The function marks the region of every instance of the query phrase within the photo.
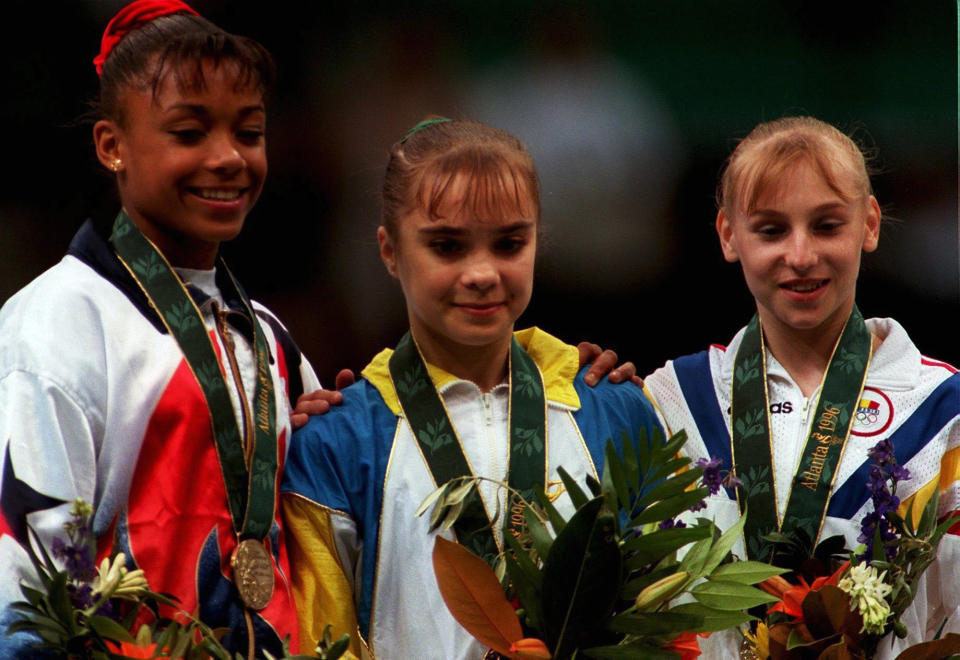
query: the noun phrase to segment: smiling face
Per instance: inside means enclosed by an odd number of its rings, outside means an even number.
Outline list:
[[[514,324],[529,302],[532,291],[537,232],[537,213],[533,202],[523,204],[519,213],[478,215],[472,205],[462,203],[469,180],[462,174],[454,177],[436,213],[431,216],[423,208],[415,207],[400,218],[392,235],[382,226],[377,233],[381,256],[389,272],[399,280],[406,300],[411,330],[427,360],[445,368],[443,356],[455,356],[479,349],[491,349],[498,354],[507,350]]]
[[[155,96],[150,86],[128,88],[122,97],[123,120],[100,120],[93,129],[99,159],[116,172],[121,203],[132,220],[175,266],[212,268],[220,242],[234,238],[240,231],[246,216],[258,198],[267,170],[264,133],[266,120],[262,94],[256,85],[236,88],[236,69],[227,61],[216,67],[206,61],[202,67],[204,86],[178,85],[176,76],[169,73],[162,79]]]
[[[877,246],[881,213],[872,195],[852,194],[843,196],[828,184],[824,176],[809,158],[798,158],[780,177],[760,192],[751,210],[736,208],[730,217],[721,209],[716,224],[724,255],[728,261],[741,263],[747,285],[755,299],[765,333],[778,333],[787,337],[809,332],[838,337],[852,307],[862,251],[873,251]],[[857,190],[853,181],[846,181],[843,190]]]

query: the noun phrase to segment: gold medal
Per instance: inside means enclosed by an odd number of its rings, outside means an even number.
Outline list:
[[[251,538],[240,541],[231,559],[231,565],[233,572],[233,579],[242,600],[247,607],[258,611],[263,609],[270,602],[274,589],[274,576],[272,560],[262,541]]]

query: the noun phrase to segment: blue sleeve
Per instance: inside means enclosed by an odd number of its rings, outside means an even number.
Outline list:
[[[634,443],[642,434],[651,439],[657,432],[662,439],[664,435],[652,404],[646,397],[642,388],[631,383],[613,384],[604,378],[594,387],[587,386],[583,379],[588,367],[584,367],[575,377],[574,386],[580,398],[581,408],[573,414],[598,473],[602,473],[607,440],[611,438],[618,453],[622,454],[624,431]]]

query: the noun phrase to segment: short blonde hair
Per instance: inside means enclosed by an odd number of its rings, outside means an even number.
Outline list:
[[[748,214],[753,211],[761,194],[794,164],[802,159],[817,169],[829,187],[846,201],[872,195],[867,163],[863,152],[853,139],[828,123],[809,116],[797,116],[784,118],[759,124],[736,147],[722,172],[716,198],[718,208],[731,218],[738,212]]]

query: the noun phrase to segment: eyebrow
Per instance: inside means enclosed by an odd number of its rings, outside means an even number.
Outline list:
[[[458,226],[438,224],[419,229],[418,233],[422,235],[449,235],[458,236],[467,234],[468,230]],[[531,230],[535,224],[533,221],[520,221],[497,229],[496,233],[500,235]]]
[[[846,208],[848,203],[841,201],[835,202],[828,202],[817,206],[812,209],[811,214],[815,215],[826,212]],[[774,209],[756,208],[748,215],[753,216],[765,216],[780,217],[786,215]]]
[[[166,112],[183,111],[202,116],[208,116],[210,113],[208,108],[201,104],[179,103],[169,106],[164,109]],[[257,104],[243,107],[239,111],[239,116],[244,117],[260,112],[265,113],[265,107],[261,104]]]

